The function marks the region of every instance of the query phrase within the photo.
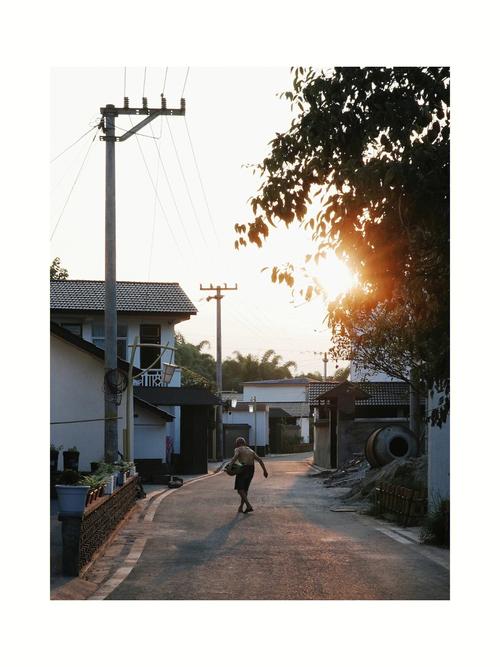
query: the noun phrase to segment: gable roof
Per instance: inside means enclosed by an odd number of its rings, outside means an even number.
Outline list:
[[[103,349],[89,342],[77,335],[69,331],[63,327],[51,321],[50,326],[51,333],[73,345],[87,352],[104,361],[105,353]],[[128,372],[130,366],[128,362],[117,356],[117,367],[124,371]],[[141,372],[141,370],[133,366],[133,375],[137,374]]]
[[[354,387],[358,388],[370,396],[365,399],[356,399],[355,404],[361,406],[404,406],[409,405],[409,384],[399,381],[392,382],[357,382],[351,383]],[[343,383],[325,382],[309,386],[309,402],[311,406],[317,406],[320,404],[319,397],[323,394],[341,385]],[[425,397],[421,395],[420,400],[421,405],[425,403]]]
[[[197,310],[178,283],[141,282],[116,281],[117,312],[148,313],[181,314],[190,316],[196,314]],[[50,290],[51,310],[66,312],[80,311],[87,312],[103,312],[105,307],[105,282],[94,280],[52,280],[50,284]]]
[[[146,401],[134,394],[134,403],[154,414],[162,419],[166,422],[170,422],[174,421],[174,417],[169,413]]]

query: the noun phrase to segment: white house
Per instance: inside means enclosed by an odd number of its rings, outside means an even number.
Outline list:
[[[50,370],[50,433],[51,443],[64,449],[75,447],[80,451],[79,464],[80,470],[90,470],[90,462],[103,460],[104,454],[104,411],[103,388],[104,354],[102,349],[54,323],[51,323],[50,348],[51,359]],[[133,411],[137,427],[148,423],[147,436],[140,438],[135,455],[153,458],[162,457],[164,446],[164,436],[166,424],[173,422],[173,416],[162,410],[135,396],[133,403]],[[126,418],[125,401],[123,399],[118,407],[118,449],[123,452],[123,430]],[[123,372],[128,372],[128,363],[119,359],[119,367]],[[59,457],[59,468],[62,467],[62,457]]]
[[[136,337],[140,343],[149,343],[174,346],[176,324],[189,319],[197,310],[178,283],[150,283],[117,281],[117,345],[119,359],[130,361],[139,369],[146,369],[154,362],[159,352],[156,348],[138,348],[135,357],[131,359],[131,347]],[[104,323],[105,281],[81,280],[51,280],[51,321],[78,337],[98,348],[104,348]],[[140,458],[140,452],[151,452],[155,429],[160,428],[158,419],[154,420],[151,411],[146,418],[135,409],[140,403],[134,403],[135,458]],[[174,420],[163,423],[161,459],[165,462],[169,446],[175,454],[180,452],[180,407],[168,406],[156,414],[166,411],[174,416]],[[144,387],[162,387],[160,360],[135,383]],[[181,387],[181,371],[177,369],[168,387]],[[100,410],[104,402],[101,377],[101,389],[94,398]],[[175,363],[175,356],[166,351],[162,361]],[[58,410],[64,409],[65,394],[58,395]],[[119,426],[119,449],[122,449],[122,430]]]
[[[269,442],[269,407],[266,403],[250,401],[238,400],[237,405],[233,407],[227,401],[223,413],[224,453],[225,459],[233,455],[235,439],[240,436],[245,438],[249,446],[256,449],[257,453],[264,454]]]
[[[300,436],[304,444],[308,444],[310,440],[309,433],[309,418],[310,414],[308,390],[310,384],[317,381],[306,378],[288,378],[284,379],[252,381],[243,383],[243,400],[248,402],[255,400],[260,403],[265,403],[271,408],[280,408],[290,416],[300,428]]]

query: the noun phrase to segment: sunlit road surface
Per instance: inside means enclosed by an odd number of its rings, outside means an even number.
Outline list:
[[[220,474],[183,487],[160,502],[150,524],[138,523],[135,537],[141,547],[127,568],[122,568],[124,578],[102,599],[250,599],[257,600],[286,599],[318,600],[393,599],[449,599],[449,572],[446,566],[446,557],[441,550],[394,538],[388,524],[347,512],[330,512],[334,492],[310,476],[312,469],[304,462],[268,458],[266,462],[271,476],[266,480],[257,466],[249,497],[256,510],[247,515],[237,513],[238,496],[233,489],[233,478]]]

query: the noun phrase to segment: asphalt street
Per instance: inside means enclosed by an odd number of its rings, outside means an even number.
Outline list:
[[[397,537],[390,524],[350,512],[331,512],[337,490],[325,488],[306,462],[267,458],[266,463],[271,476],[265,480],[258,465],[249,495],[255,511],[249,514],[237,514],[238,497],[233,488],[233,479],[223,473],[197,480],[170,494],[158,496],[153,512],[130,523],[126,531],[126,549],[115,548],[114,558],[123,558],[123,565],[114,576],[106,581],[98,566],[87,576],[97,582],[96,599],[234,600],[356,600],[449,599],[449,572],[446,552]]]

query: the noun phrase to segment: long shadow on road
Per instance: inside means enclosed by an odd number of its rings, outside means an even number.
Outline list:
[[[329,512],[334,493],[308,474],[310,469],[302,463],[272,461],[270,478],[266,480],[257,472],[252,488],[251,500],[257,510],[249,515],[236,514],[237,501],[229,478],[220,476],[185,487],[160,505],[153,524],[154,530],[137,565],[124,582],[110,595],[111,599],[449,599],[448,571],[421,555],[418,545],[399,544],[352,514]]]

